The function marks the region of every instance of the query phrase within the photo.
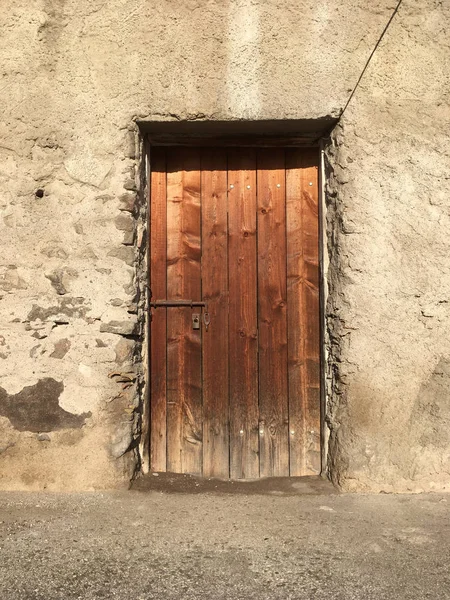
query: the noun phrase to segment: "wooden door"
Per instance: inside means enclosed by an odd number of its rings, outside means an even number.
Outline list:
[[[300,476],[320,473],[320,382],[318,154],[316,150],[272,148],[210,148],[154,147],[151,152],[150,231],[150,285],[153,305],[150,332],[150,469],[223,478],[248,479],[271,476]],[[193,315],[200,315],[199,329],[194,328]],[[206,306],[184,305],[189,300]]]

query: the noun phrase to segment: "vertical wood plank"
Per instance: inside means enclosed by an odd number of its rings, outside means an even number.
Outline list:
[[[228,156],[228,213],[229,244],[228,248],[229,292],[229,329],[230,423],[230,475],[232,479],[259,478],[258,403],[257,311],[256,228],[256,154],[254,149],[230,149]]]
[[[318,156],[315,151],[292,149],[286,151],[287,221],[288,257],[288,322],[290,449],[290,475],[295,476],[318,474],[320,470],[320,333],[319,306],[319,226],[318,203]]]
[[[160,309],[153,312],[153,319],[150,325],[150,470],[166,472],[166,312]],[[151,174],[150,197],[150,287],[154,298],[166,299],[166,226],[166,162],[165,149],[152,149],[150,162]]]
[[[258,150],[258,191],[258,314],[259,336],[259,396],[260,470],[261,476],[289,476],[288,401],[287,348],[286,246],[285,175],[284,149],[272,149]]]
[[[201,199],[202,227],[202,300],[207,301],[211,323],[207,332],[203,326],[203,476],[208,477],[229,478],[229,419],[228,386],[228,261],[227,251],[228,243],[227,204],[227,157],[225,149],[204,148],[202,152]]]
[[[192,310],[188,308],[169,308],[167,320],[167,393],[168,400],[167,433],[167,465],[170,472],[202,474],[202,416],[201,371],[201,330],[192,330]],[[167,294],[170,299],[201,299],[200,253],[200,153],[198,149],[186,148],[171,149],[167,159]]]

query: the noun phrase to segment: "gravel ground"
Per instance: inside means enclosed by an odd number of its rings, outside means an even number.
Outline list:
[[[67,494],[1,492],[0,499],[0,600],[37,599],[55,600],[115,598],[139,600],[156,599],[306,599],[365,599],[450,599],[450,495],[339,495],[324,485],[294,484],[277,489],[274,485],[239,488],[237,492],[213,485],[197,494],[185,486],[166,486],[158,479],[157,490],[148,485],[128,492]]]

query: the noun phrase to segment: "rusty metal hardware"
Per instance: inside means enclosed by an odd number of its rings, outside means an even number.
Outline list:
[[[199,330],[200,328],[200,314],[196,313],[193,313],[192,316],[192,326],[193,330]]]
[[[205,323],[206,331],[208,331],[208,327],[211,320],[208,311],[208,303],[206,302],[194,300],[157,300],[154,302],[149,302],[150,312],[150,322],[153,318],[151,308],[178,308],[182,307],[193,308],[203,308],[205,312],[203,318],[203,322]],[[200,329],[201,316],[197,313],[192,313],[192,329]],[[150,298],[152,298],[152,290],[147,286],[146,286],[149,292]]]
[[[190,307],[191,309],[196,308],[204,308],[204,313],[203,320],[205,324],[206,332],[210,323],[210,317],[208,311],[208,303],[204,301],[194,301],[190,299],[176,299],[174,300],[163,300],[151,301],[149,302],[150,312],[150,322],[152,319],[152,314],[151,309],[164,308],[169,308]],[[192,319],[193,329],[196,330],[200,329],[201,317],[199,313],[192,313]],[[152,292],[150,288],[146,286],[149,291],[150,300],[152,297]]]
[[[208,305],[207,302],[200,301],[186,300],[159,300],[154,302],[150,302],[149,304],[151,308],[158,308],[163,307],[161,308],[180,307],[192,307],[190,308],[199,307],[204,307],[206,310]]]

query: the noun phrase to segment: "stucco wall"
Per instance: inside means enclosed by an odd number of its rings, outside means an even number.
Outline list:
[[[450,106],[449,40],[450,8],[449,3],[404,1],[376,53],[341,121],[342,127],[335,132],[330,158],[335,167],[335,178],[330,183],[329,227],[339,220],[337,242],[332,250],[330,324],[340,340],[334,352],[339,361],[331,412],[333,431],[331,441],[332,455],[336,456],[335,471],[347,488],[408,491],[450,489],[450,252],[448,231],[450,227]]]
[[[334,0],[285,2],[280,0],[203,1],[73,0],[3,0],[0,18],[0,112],[0,334],[0,487],[37,489],[98,488],[125,485],[139,462],[136,446],[139,440],[143,377],[139,345],[144,325],[140,276],[144,272],[145,212],[138,162],[140,149],[135,119],[310,119],[340,115],[395,5],[392,1]],[[449,23],[448,10],[440,2],[404,1],[342,119],[328,154],[333,167],[328,188],[330,248],[330,288],[328,319],[331,344],[329,391],[332,472],[342,485],[353,488],[396,489],[443,487],[448,480],[448,380],[450,353],[447,332],[450,278],[445,254],[448,214],[448,142],[449,106],[445,66],[449,53],[444,29]]]

